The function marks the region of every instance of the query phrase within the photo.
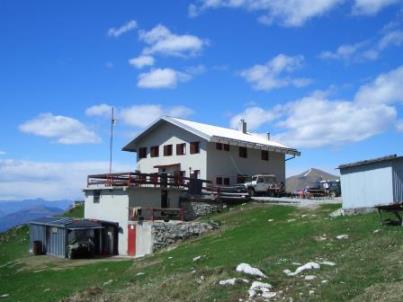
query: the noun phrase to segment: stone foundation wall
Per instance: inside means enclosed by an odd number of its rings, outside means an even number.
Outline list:
[[[153,244],[153,252],[166,247],[179,241],[196,237],[202,234],[217,228],[219,226],[213,223],[189,222],[154,222],[152,226],[151,232]]]
[[[184,219],[187,221],[193,220],[197,218],[197,217],[204,216],[222,211],[223,207],[223,202],[213,201],[210,202],[206,201],[184,200],[181,200],[180,205],[180,207],[184,209]]]

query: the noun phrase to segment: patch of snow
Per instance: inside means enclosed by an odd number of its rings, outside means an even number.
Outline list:
[[[323,261],[321,262],[319,263],[321,264],[330,266],[334,266],[337,264],[331,261]]]
[[[339,240],[348,239],[349,237],[349,235],[345,234],[340,234],[342,235],[338,235],[335,237]]]
[[[268,278],[267,277],[263,272],[258,269],[253,267],[246,263],[241,263],[236,267],[236,271],[239,272],[264,278]]]
[[[199,260],[203,257],[201,256],[197,256],[193,258],[193,260],[194,262]]]
[[[228,285],[235,285],[237,279],[235,278],[230,278],[232,279],[221,280],[219,281],[219,285],[225,286]]]
[[[276,296],[276,292],[272,292],[270,291],[272,287],[270,284],[257,281],[254,281],[248,291],[249,295],[249,298],[261,297],[265,299],[269,299],[272,298]]]
[[[306,275],[304,279],[307,281],[309,281],[313,280],[317,278],[315,275]]]
[[[320,265],[318,263],[314,262],[309,262],[299,267],[293,272],[292,272],[288,269],[287,269],[283,271],[286,275],[291,276],[295,276],[300,273],[306,270],[317,269],[321,268],[320,267]]]
[[[141,276],[146,274],[144,272],[140,272],[135,275],[137,276]]]
[[[312,171],[312,169],[310,169],[302,176],[307,177]]]

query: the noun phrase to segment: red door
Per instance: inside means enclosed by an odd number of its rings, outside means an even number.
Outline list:
[[[132,224],[128,225],[128,255],[131,256],[135,256],[136,252],[136,225]]]

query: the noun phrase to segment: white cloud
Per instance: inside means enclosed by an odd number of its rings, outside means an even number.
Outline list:
[[[403,132],[403,120],[399,120],[398,122],[397,120],[396,126],[396,130],[399,132]]]
[[[263,14],[257,19],[262,23],[267,24],[278,23],[285,26],[300,26],[311,19],[323,15],[340,4],[344,2],[344,0],[313,0],[309,1],[297,0],[200,0],[195,4],[191,4],[189,7],[189,16],[194,17],[198,15],[202,12],[209,9],[226,8],[235,8],[244,9],[248,11],[255,11]]]
[[[290,86],[300,87],[308,85],[311,81],[305,78],[294,78],[287,75],[301,67],[304,60],[303,56],[296,56],[292,57],[283,54],[279,54],[264,65],[255,65],[252,67],[241,72],[240,74],[245,80],[251,84],[254,89],[259,90],[270,90],[283,87]]]
[[[95,105],[90,107],[85,110],[85,114],[88,116],[96,116],[109,117],[111,116],[112,106],[107,104],[98,104],[100,105]]]
[[[393,4],[400,2],[400,0],[355,0],[354,3],[355,1],[353,8],[353,14],[360,15],[374,15],[376,14],[384,8]]]
[[[55,139],[57,143],[64,144],[98,143],[100,140],[96,133],[90,130],[78,120],[69,117],[58,115],[54,115],[51,113],[44,113],[31,120],[28,121],[20,125],[19,128],[22,132]]]
[[[168,28],[160,24],[148,31],[141,30],[139,34],[141,40],[149,46],[143,49],[143,54],[147,55],[156,54],[185,57],[198,54],[207,44],[207,41],[203,40],[196,36],[187,34],[181,35],[176,34],[171,32]]]
[[[179,82],[185,82],[191,79],[191,75],[169,68],[157,69],[153,69],[148,72],[139,74],[138,79],[137,86],[141,88],[157,89],[160,88],[175,88]]]
[[[240,118],[245,118],[251,129],[258,129],[269,124],[278,132],[273,138],[291,146],[300,147],[319,147],[329,145],[337,145],[365,140],[394,126],[400,132],[402,128],[401,121],[397,121],[397,111],[394,104],[403,102],[403,89],[401,84],[403,80],[403,65],[394,70],[381,74],[369,83],[360,87],[352,101],[332,99],[325,93],[317,92],[311,95],[286,104],[267,109],[256,107],[249,108],[233,117],[230,122],[233,128]]]
[[[334,51],[324,51],[318,56],[323,59],[328,59],[341,60],[355,62],[361,62],[369,60],[374,60],[378,59],[379,55],[387,48],[393,46],[401,46],[403,43],[403,31],[399,30],[391,30],[393,31],[384,32],[380,38],[370,44],[370,41],[364,41],[352,44],[344,44],[340,46]]]
[[[147,55],[140,55],[140,56],[133,58],[129,60],[129,64],[139,69],[140,69],[147,66],[153,66],[155,62],[154,57]]]
[[[88,174],[106,173],[108,170],[108,162],[40,162],[9,159],[4,160],[0,160],[0,199],[4,200],[13,199],[17,200],[30,198],[59,199],[70,199],[83,198],[82,188],[86,187],[86,178]],[[114,165],[114,171],[129,171],[133,168],[128,165],[116,162]]]
[[[137,22],[134,20],[130,20],[125,24],[117,28],[113,27],[108,30],[107,33],[108,36],[111,37],[117,38],[124,34],[137,28]]]
[[[355,96],[355,101],[362,104],[366,105],[371,104],[390,104],[398,102],[403,102],[403,66],[401,66],[389,72],[381,74],[372,82],[366,85],[363,85],[358,91]]]
[[[160,117],[164,115],[175,117],[180,117],[184,118],[192,114],[193,112],[190,108],[183,106],[176,106],[168,108],[163,107],[160,105],[136,105],[131,107],[121,109],[119,114],[120,118],[125,124],[137,127],[143,128],[147,126]]]

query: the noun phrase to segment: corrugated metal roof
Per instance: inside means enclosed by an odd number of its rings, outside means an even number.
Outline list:
[[[99,222],[86,219],[75,219],[67,217],[44,217],[46,218],[42,218],[31,221],[30,224],[45,225],[49,226],[60,227],[69,229],[100,228],[102,228],[102,226]]]
[[[162,121],[166,121],[198,136],[205,139],[210,142],[226,142],[230,144],[246,144],[251,148],[266,148],[275,152],[281,152],[294,155],[300,155],[300,152],[293,148],[288,147],[272,140],[268,140],[266,136],[250,132],[244,133],[238,130],[211,125],[187,120],[165,116],[155,122],[146,129],[127,145],[122,149],[125,151],[136,151],[136,142],[147,133],[158,125]]]
[[[342,169],[354,167],[367,165],[375,163],[387,161],[391,161],[403,158],[403,156],[398,156],[395,154],[391,155],[389,155],[377,158],[366,160],[349,163],[345,164],[339,165],[338,169]]]

